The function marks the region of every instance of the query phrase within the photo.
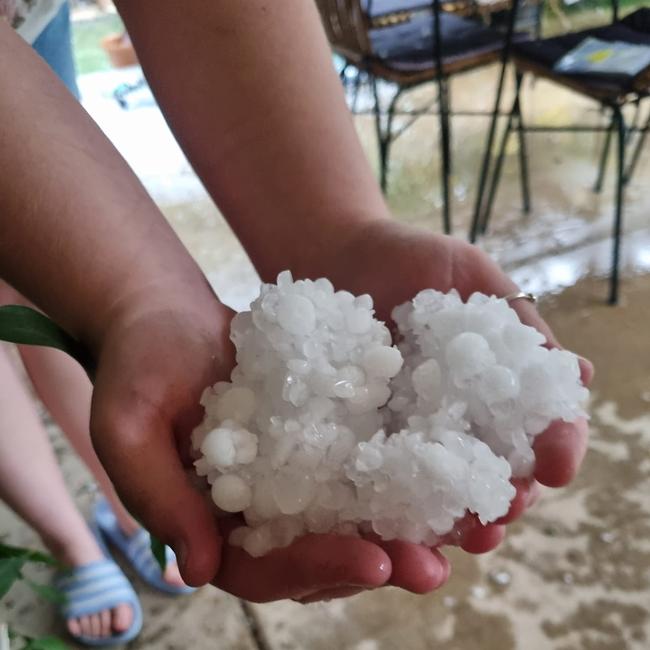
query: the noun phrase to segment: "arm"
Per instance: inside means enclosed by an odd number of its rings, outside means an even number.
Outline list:
[[[87,114],[41,60],[8,26],[0,25],[0,143],[0,274],[35,301],[73,334],[94,347],[101,338],[105,323],[126,301],[137,300],[137,293],[147,290],[153,293],[160,287],[180,291],[203,282],[201,273],[129,167]]]
[[[162,538],[178,547],[183,540],[193,547],[200,545],[187,575],[192,582],[208,571],[207,580],[217,569],[219,542],[211,512],[187,481],[174,442],[176,413],[162,424],[150,404],[166,397],[163,385],[152,386],[153,356],[161,367],[179,365],[170,356],[169,344],[182,337],[170,327],[170,303],[192,323],[182,344],[197,356],[196,379],[190,379],[187,390],[196,400],[207,380],[228,375],[229,351],[218,363],[213,360],[215,349],[228,347],[218,336],[220,320],[227,334],[228,312],[218,304],[201,273],[119,154],[37,55],[6,25],[0,22],[0,274],[91,348],[99,361],[95,402],[99,429],[113,429],[113,422],[124,419],[122,446],[109,435],[94,437],[119,491],[132,511]],[[137,457],[143,452],[160,464],[148,473],[138,468]],[[138,322],[153,322],[147,348],[143,347]],[[173,499],[160,494],[161,472],[173,493]],[[143,428],[147,439],[132,435],[135,428]]]
[[[297,275],[323,273],[328,269],[315,267],[327,248],[335,252],[357,226],[390,216],[358,139],[313,1],[179,2],[164,0],[155,4],[117,1],[148,80],[173,131],[206,187],[243,244],[264,280],[273,280],[279,271],[290,267]]]

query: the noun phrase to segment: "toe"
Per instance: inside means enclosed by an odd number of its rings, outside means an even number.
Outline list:
[[[103,610],[100,614],[101,625],[100,632],[100,636],[103,638],[108,638],[111,634],[111,614],[110,610]]]
[[[164,576],[164,581],[173,586],[180,587],[186,586],[180,574],[178,566],[176,562],[168,564],[165,569]]]
[[[129,629],[133,620],[133,613],[132,609],[129,605],[124,604],[116,606],[112,611],[113,615],[112,618],[112,630],[116,633],[122,633]]]
[[[74,637],[78,637],[82,634],[80,620],[75,618],[72,618],[67,620],[67,628],[70,635]]]
[[[80,628],[80,636],[85,636],[89,637],[92,636],[91,621],[91,616],[83,616],[79,618]]]
[[[96,613],[90,616],[90,622],[91,636],[94,638],[99,638],[101,635],[101,618],[100,613]]]

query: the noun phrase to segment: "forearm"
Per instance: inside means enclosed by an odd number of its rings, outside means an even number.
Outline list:
[[[89,117],[35,53],[5,25],[0,24],[0,274],[74,334],[94,345],[106,322],[123,301],[168,282],[172,286],[201,274],[125,162]]]
[[[170,0],[153,3],[117,1],[148,79],[175,134],[207,188],[244,245],[263,278],[270,279],[282,268],[290,267],[299,274],[316,274],[323,251],[333,251],[350,230],[364,222],[387,216],[387,210],[354,129],[313,1],[296,0],[180,3]]]

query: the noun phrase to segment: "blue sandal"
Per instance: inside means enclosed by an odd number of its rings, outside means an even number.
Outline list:
[[[150,534],[142,528],[129,537],[123,533],[111,508],[107,501],[103,498],[97,501],[93,513],[93,522],[107,542],[113,545],[121,552],[137,573],[147,584],[160,591],[173,595],[189,594],[196,590],[192,587],[171,585],[164,580],[160,567],[154,557],[150,547]],[[167,563],[176,561],[175,554],[171,548],[165,547]]]
[[[122,633],[100,638],[81,635],[72,638],[88,646],[110,646],[125,643],[132,640],[140,633],[142,626],[142,611],[140,603],[129,581],[112,559],[107,558],[59,573],[54,582],[55,586],[65,597],[65,601],[60,607],[61,614],[65,619],[76,618],[92,614],[124,604],[130,606],[133,612],[133,621],[129,629]]]

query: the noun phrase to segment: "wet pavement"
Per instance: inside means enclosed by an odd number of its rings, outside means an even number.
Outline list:
[[[645,151],[627,193],[620,307],[605,306],[612,214],[612,169],[602,195],[591,191],[603,137],[575,134],[531,134],[529,144],[534,211],[522,217],[516,170],[517,148],[509,149],[490,234],[480,243],[526,288],[546,295],[539,306],[564,345],[595,362],[590,449],[582,473],[569,488],[545,492],[537,505],[520,522],[512,525],[506,542],[496,552],[478,558],[450,549],[454,574],[446,588],[425,597],[386,588],[342,601],[305,606],[289,602],[244,607],[235,598],[206,588],[188,598],[173,600],[154,594],[138,583],[145,611],[145,629],[132,648],[254,649],[453,650],[643,650],[650,647],[650,350],[650,227],[645,189],[650,168],[650,151]],[[134,101],[135,109],[123,113],[106,95],[127,75],[137,80],[138,70],[81,79],[87,107],[125,155],[226,303],[241,310],[256,293],[257,279],[249,260],[197,181],[144,90]],[[440,196],[436,150],[436,117],[423,117],[395,143],[388,198],[396,218],[440,231]],[[486,126],[484,117],[454,118],[454,232],[462,237],[469,224]],[[527,83],[524,95],[525,119],[551,125],[577,120],[603,123],[605,118],[587,101],[542,82]],[[61,632],[51,607],[18,586],[0,608],[0,616],[33,633]],[[455,79],[452,84],[453,108],[487,109],[496,78],[494,68]],[[49,425],[70,489],[86,511],[94,492],[88,476],[55,427]],[[0,505],[0,529],[14,543],[38,546],[35,535]],[[370,158],[375,161],[374,127],[369,116],[358,116],[355,122]],[[430,90],[425,88],[409,101],[428,101]]]

